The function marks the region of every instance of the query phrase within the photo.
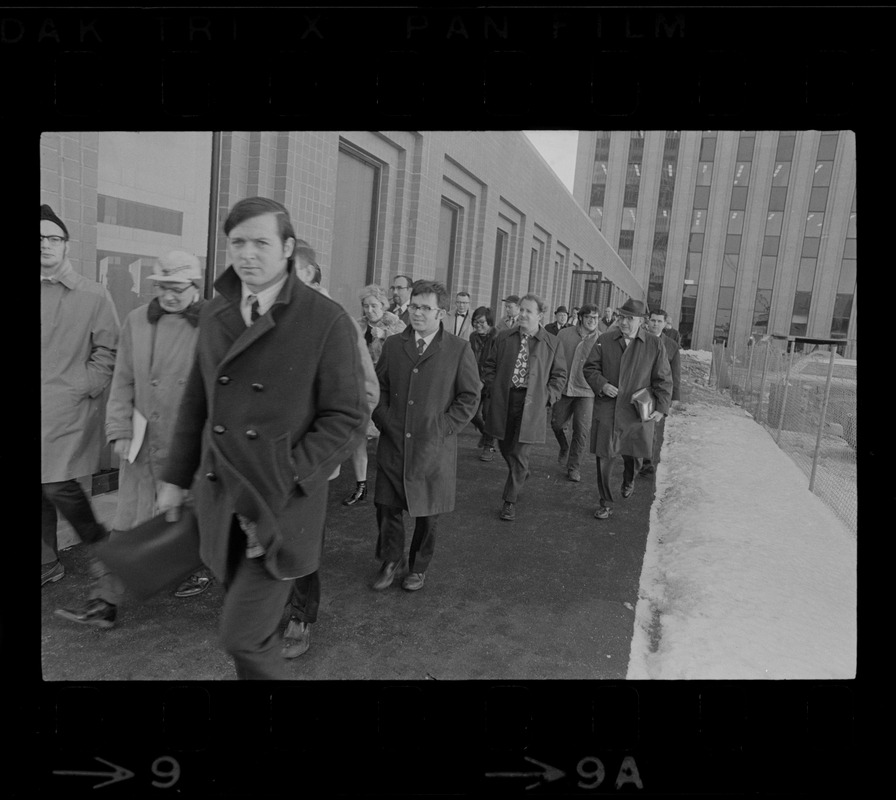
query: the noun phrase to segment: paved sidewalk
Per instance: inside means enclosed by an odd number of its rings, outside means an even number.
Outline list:
[[[582,483],[570,483],[556,459],[558,449],[548,428],[549,443],[534,448],[531,472],[513,524],[498,520],[507,468],[499,453],[491,464],[478,461],[477,433],[469,426],[459,437],[457,508],[441,520],[437,544],[424,589],[410,594],[396,585],[378,593],[368,587],[379,566],[375,559],[376,525],[372,497],[360,506],[345,508],[340,502],[355,485],[348,461],[331,487],[322,569],[322,601],[309,652],[289,664],[295,679],[572,679],[625,678],[654,487],[654,478],[638,479],[633,498],[616,504],[615,516],[605,522],[592,519],[596,501],[595,463],[590,455],[582,462]],[[196,598],[156,597],[141,605],[122,603],[117,626],[107,632],[75,625],[52,615],[55,607],[82,603],[88,593],[83,548],[75,546],[61,554],[67,577],[42,589],[42,665],[46,680],[233,679],[232,666],[217,644],[217,622],[223,591],[218,584]],[[116,492],[93,498],[98,515],[108,523],[114,513]],[[372,488],[377,469],[373,441],[368,475]],[[620,484],[622,464],[619,458],[615,482]]]

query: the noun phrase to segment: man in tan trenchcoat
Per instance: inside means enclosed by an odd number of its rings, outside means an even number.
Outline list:
[[[584,378],[595,392],[594,409],[591,434],[591,452],[596,454],[598,488],[600,503],[595,513],[597,519],[609,518],[614,497],[610,485],[611,470],[616,456],[623,455],[624,468],[621,493],[624,500],[632,495],[636,473],[641,469],[641,459],[651,457],[655,422],[664,418],[670,406],[672,387],[670,366],[661,342],[641,327],[646,310],[644,302],[630,299],[618,311],[616,326],[600,335],[583,367]],[[631,402],[632,394],[643,388],[650,388],[655,398],[655,409],[647,421],[641,421],[638,411]]]
[[[41,585],[59,580],[66,574],[57,551],[57,510],[89,547],[105,539],[109,533],[97,519],[77,479],[97,471],[102,444],[101,417],[101,395],[112,377],[120,324],[113,304],[106,288],[76,272],[68,259],[69,230],[48,205],[42,205],[40,222],[41,250],[41,428],[42,536]],[[111,628],[122,588],[99,560],[91,556],[89,569],[94,580],[89,608],[74,621]]]

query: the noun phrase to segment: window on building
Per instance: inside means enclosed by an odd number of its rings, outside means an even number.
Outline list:
[[[734,210],[730,212],[729,217],[727,232],[729,235],[738,234],[742,234],[745,215],[743,211]]]
[[[773,256],[763,256],[760,260],[760,267],[758,281],[758,286],[762,289],[770,289],[773,287],[777,262],[777,258]]]
[[[790,169],[791,165],[790,162],[779,162],[775,164],[772,176],[772,187],[780,187],[787,186],[789,182]]]
[[[807,218],[805,234],[806,237],[821,237],[825,214],[814,212],[808,214]]]
[[[739,138],[736,158],[738,162],[748,162],[752,161],[755,140],[755,136],[747,136],[742,133]]]
[[[691,232],[703,232],[705,228],[705,222],[707,213],[706,210],[700,209],[694,209],[692,212]]]
[[[703,248],[705,234],[701,233],[691,233],[690,235],[688,251],[691,252],[702,252]]]
[[[439,229],[435,273],[435,280],[442,282],[446,287],[450,296],[454,293],[453,282],[456,264],[456,255],[458,234],[459,206],[443,198],[440,206]]]
[[[853,259],[857,258],[857,240],[854,238],[847,238],[845,242],[843,259]]]
[[[734,186],[732,192],[730,206],[731,210],[745,210],[747,205],[748,186]]]
[[[741,242],[741,235],[727,235],[726,238],[724,252],[726,254],[737,254],[740,252]]]
[[[693,208],[702,209],[708,209],[710,192],[710,187],[698,186],[695,191],[694,204]]]
[[[699,157],[699,162],[711,162],[714,160],[717,138],[715,137],[708,137],[704,135],[701,141],[701,145]]]
[[[97,194],[97,222],[136,229],[181,236],[183,232],[183,212],[172,209],[141,203],[105,195]]]
[[[779,212],[772,212],[767,215],[765,234],[767,236],[778,236],[782,233],[783,214]]]
[[[787,191],[786,187],[773,187],[770,192],[769,204],[768,207],[769,211],[783,211],[785,207]]]
[[[833,161],[818,161],[814,171],[812,186],[830,186],[831,182],[833,163]]]
[[[809,204],[808,209],[815,212],[824,212],[826,207],[827,198],[829,190],[827,187],[817,187],[811,189]]]
[[[686,267],[685,280],[694,283],[699,282],[702,260],[702,252],[692,252],[688,254]]]
[[[751,170],[751,162],[747,161],[741,161],[736,164],[735,169],[734,185],[736,186],[745,187],[749,185]]]
[[[776,236],[765,236],[763,241],[762,254],[764,256],[777,256],[778,252],[780,237]]]
[[[790,335],[799,336],[805,336],[808,328],[808,322],[811,304],[812,291],[797,291],[795,294],[790,331]]]
[[[781,131],[778,138],[778,142],[776,152],[776,161],[792,161],[794,151],[795,139],[795,135]]]
[[[761,289],[756,292],[756,298],[754,306],[752,329],[752,334],[763,335],[767,333],[771,307],[771,301],[772,293],[771,289]]]
[[[734,287],[736,282],[737,270],[739,259],[737,255],[728,254],[723,256],[720,277],[720,286]]]
[[[711,185],[713,172],[713,164],[710,162],[700,162],[698,165],[696,183],[697,186],[707,186]]]
[[[498,303],[501,296],[500,289],[505,273],[505,268],[507,257],[507,251],[508,233],[501,228],[497,228],[496,234],[493,270],[492,292],[491,305],[492,309],[498,309]],[[531,259],[530,261],[530,273],[532,270]]]
[[[591,199],[590,203],[591,207],[603,207],[605,200],[605,192],[606,188],[605,184],[598,184],[596,183],[592,185]]]
[[[340,146],[337,155],[336,189],[334,201],[334,230],[332,251],[329,268],[329,291],[334,300],[350,308],[357,305],[357,287],[369,284],[373,278],[376,250],[376,226],[378,217],[380,165],[373,159],[352,148]]]
[[[638,203],[639,189],[639,185],[632,185],[626,184],[624,191],[623,207],[628,208],[636,208]]]
[[[840,134],[836,132],[821,134],[817,155],[818,160],[828,160],[833,161],[836,151],[839,135]]]
[[[805,237],[802,244],[801,257],[806,258],[817,258],[819,249],[819,245],[820,239],[815,237]]]

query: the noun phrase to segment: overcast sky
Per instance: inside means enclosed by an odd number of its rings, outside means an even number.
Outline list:
[[[576,152],[578,139],[578,131],[572,130],[546,130],[534,131],[526,130],[526,135],[571,192],[573,191]]]

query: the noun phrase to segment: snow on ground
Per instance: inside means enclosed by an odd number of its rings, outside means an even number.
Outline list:
[[[856,674],[856,538],[823,501],[808,491],[806,476],[764,429],[736,406],[711,399],[708,392],[692,391],[693,402],[668,418],[661,462],[656,474],[656,498],[651,510],[650,531],[642,572],[628,675],[632,679],[851,679]]]

